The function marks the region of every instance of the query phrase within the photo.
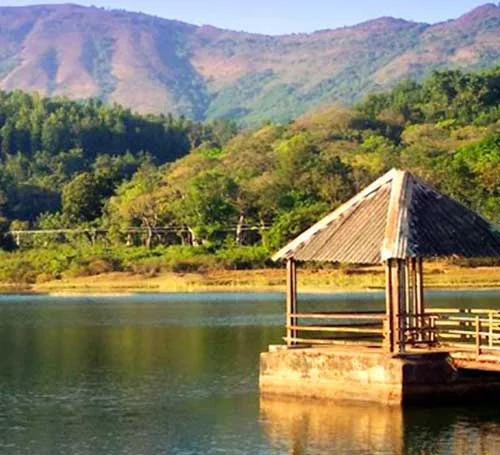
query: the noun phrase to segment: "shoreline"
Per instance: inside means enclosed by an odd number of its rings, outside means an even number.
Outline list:
[[[63,279],[31,284],[13,283],[0,283],[0,295],[19,294],[65,296],[79,295],[94,296],[128,296],[138,294],[147,294],[181,292],[284,292],[286,282],[285,271],[281,269],[257,269],[255,270],[217,270],[200,273],[182,273],[166,272],[151,276],[147,276],[123,272],[117,272],[91,276]],[[299,269],[299,293],[315,294],[356,293],[384,291],[385,274],[381,267],[370,267],[359,269]],[[430,263],[424,274],[427,290],[500,290],[500,267],[467,267],[451,266],[441,263]]]

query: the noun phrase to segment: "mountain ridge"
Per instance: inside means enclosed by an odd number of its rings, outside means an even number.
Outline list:
[[[389,17],[382,17],[351,26],[306,33],[282,35],[266,35],[228,30],[208,25],[195,25],[180,21],[139,13],[70,4],[15,7],[0,7],[0,89],[38,91],[44,95],[65,96],[75,99],[95,97],[125,105],[143,113],[160,112],[186,115],[199,120],[210,118],[234,118],[246,123],[257,123],[267,119],[285,121],[314,106],[329,103],[352,103],[368,92],[384,89],[406,78],[420,79],[433,69],[456,68],[477,69],[496,65],[500,59],[500,6],[490,2],[449,21],[430,24]]]

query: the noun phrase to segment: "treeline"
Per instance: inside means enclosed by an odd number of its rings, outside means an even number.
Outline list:
[[[225,242],[245,243],[245,238],[234,233],[220,237],[224,227],[246,224],[271,226],[262,238],[264,245],[270,249],[278,247],[326,213],[336,207],[393,166],[408,169],[493,221],[500,223],[500,68],[471,74],[454,71],[433,73],[423,84],[404,82],[389,92],[370,96],[354,108],[331,107],[312,112],[285,126],[268,124],[257,129],[239,134],[222,147],[212,147],[204,143],[185,157],[168,166],[142,168],[132,179],[121,186],[107,204],[105,222],[109,225],[122,227],[173,224],[187,226],[198,243],[219,245]],[[249,243],[256,239],[250,236]]]
[[[365,113],[372,118],[392,116],[397,123],[409,124],[416,123],[433,123],[445,121],[461,124],[487,125],[498,122],[500,111],[500,67],[477,72],[463,72],[459,70],[435,72],[422,83],[411,81],[403,81],[391,91],[383,93],[369,95],[358,107],[360,111]]]
[[[149,162],[159,165],[176,160],[206,141],[220,145],[235,133],[235,126],[227,122],[214,122],[206,125],[192,121],[183,117],[175,118],[170,115],[154,115],[142,116],[118,105],[108,106],[95,99],[79,102],[63,99],[47,98],[16,91],[10,93],[0,92],[0,200],[3,216],[9,220],[27,221],[36,226],[40,215],[46,212],[53,213],[60,211],[65,186],[75,178],[86,181],[93,180],[98,187],[97,204],[110,197],[121,182],[130,178],[142,164]],[[101,215],[100,210],[95,210],[94,218]],[[73,219],[74,224],[80,220]]]
[[[16,131],[25,131],[25,142],[8,141],[27,147],[18,152],[2,143],[2,176],[4,188],[4,214],[13,226],[28,225],[33,228],[90,227],[106,229],[108,234],[103,241],[107,249],[126,242],[146,245],[154,250],[175,243],[183,243],[226,259],[220,263],[250,266],[257,259],[260,265],[267,253],[280,246],[392,167],[408,169],[494,222],[500,222],[500,68],[474,73],[454,71],[436,72],[422,83],[404,82],[389,92],[372,95],[354,108],[330,107],[313,111],[286,125],[266,124],[259,128],[237,134],[232,124],[202,125],[168,117],[140,117],[117,106],[107,107],[92,102],[80,103],[44,100],[17,93],[3,96],[5,106],[18,105],[3,120],[2,136],[6,124],[30,125],[29,118],[40,103],[45,106],[38,150],[32,148],[30,128],[18,126]],[[43,125],[59,109],[67,114],[66,147],[63,151],[45,150],[49,143]],[[20,197],[8,191],[9,180],[18,192],[23,186],[55,192],[61,205],[45,206],[30,193]],[[83,139],[89,124],[103,133],[95,146]],[[180,235],[161,236],[156,229],[166,226],[178,226]],[[132,228],[142,228],[145,234],[126,237],[123,233]],[[24,165],[13,165],[23,159],[30,169],[26,175]],[[237,251],[237,260],[227,261],[231,251]],[[42,164],[44,155],[51,164]]]

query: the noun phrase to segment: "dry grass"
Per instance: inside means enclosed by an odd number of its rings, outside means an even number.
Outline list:
[[[120,293],[143,292],[179,292],[202,291],[283,291],[285,287],[285,272],[281,269],[266,269],[264,270],[232,271],[213,271],[205,273],[164,273],[154,277],[148,277],[126,273],[113,273],[90,277],[67,279],[36,284],[26,290],[33,292],[50,293]],[[333,270],[313,270],[307,269],[299,270],[299,289],[303,292],[327,292],[383,289],[385,276],[382,267],[359,268],[344,268]],[[463,268],[456,266],[446,266],[441,263],[432,263],[426,265],[425,281],[428,288],[500,288],[500,267]],[[7,287],[0,288],[0,292],[11,290]]]

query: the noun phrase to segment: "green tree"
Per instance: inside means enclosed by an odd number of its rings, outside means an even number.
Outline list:
[[[104,203],[103,189],[97,178],[91,172],[85,172],[78,175],[64,186],[62,192],[62,212],[68,219],[72,223],[76,225],[81,223],[94,221],[101,216]]]
[[[141,167],[131,180],[122,184],[118,189],[116,195],[109,200],[106,208],[106,212],[110,225],[116,229],[128,229],[134,227],[140,227],[146,229],[145,245],[150,249],[154,240],[155,229],[168,220],[168,215],[165,209],[164,202],[160,194],[162,179],[159,170],[150,164]]]

